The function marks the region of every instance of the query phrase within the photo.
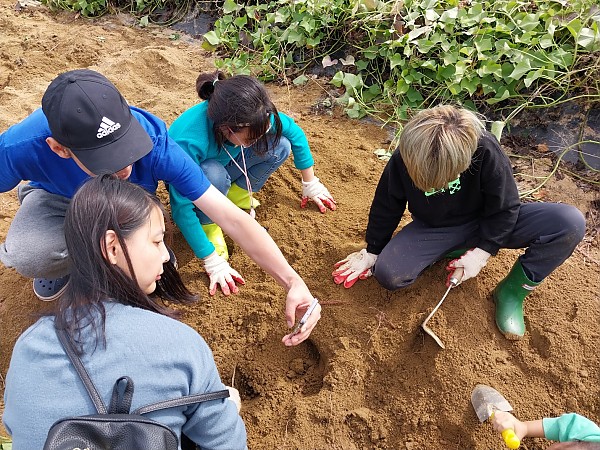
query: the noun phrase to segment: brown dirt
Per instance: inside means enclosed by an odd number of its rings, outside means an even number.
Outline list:
[[[419,325],[444,292],[444,263],[437,263],[410,288],[391,294],[370,279],[347,291],[331,282],[332,264],[362,245],[370,201],[384,164],[372,154],[375,149],[388,146],[388,134],[375,124],[348,120],[336,111],[316,115],[314,106],[326,91],[313,81],[305,88],[270,87],[279,109],[293,116],[307,133],[315,155],[317,173],[335,196],[340,210],[325,214],[299,208],[300,180],[290,161],[278,171],[258,195],[263,205],[257,216],[324,306],[322,320],[308,342],[289,350],[279,342],[285,331],[283,290],[234,245],[231,264],[245,276],[247,283],[238,296],[207,298],[207,277],[178,232],[173,242],[185,281],[204,298],[186,311],[185,321],[199,331],[212,348],[224,382],[233,382],[241,393],[250,449],[502,449],[504,444],[488,423],[480,426],[469,402],[470,392],[477,382],[492,385],[504,393],[521,419],[533,419],[574,410],[600,422],[600,333],[600,255],[597,232],[592,230],[576,253],[533,293],[526,302],[527,334],[521,342],[508,342],[496,330],[489,293],[509,269],[519,252],[502,250],[476,278],[453,291],[430,325],[447,345],[444,351],[419,331]],[[59,72],[87,66],[102,72],[118,86],[130,103],[148,109],[169,123],[195,102],[194,83],[198,71],[213,68],[211,56],[188,42],[168,39],[171,32],[152,28],[141,30],[127,24],[123,17],[88,21],[69,14],[52,15],[44,7],[16,11],[8,0],[0,0],[0,131],[37,109],[45,88]],[[34,298],[30,281],[1,266],[0,271],[0,375],[5,376],[15,339],[45,306]],[[591,206],[598,194],[578,187],[569,177],[554,177],[536,194],[539,198],[576,204],[598,228],[598,211]],[[4,237],[18,205],[14,191],[0,194],[0,240]],[[549,160],[516,161],[517,171],[538,176],[549,171]],[[526,440],[527,449],[544,449],[548,444],[543,440]]]

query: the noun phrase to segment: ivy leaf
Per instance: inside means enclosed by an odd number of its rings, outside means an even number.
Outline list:
[[[294,29],[295,30],[289,29],[288,28],[289,32],[286,39],[288,43],[298,43],[302,42],[303,38],[303,35]]]
[[[425,12],[425,18],[430,22],[434,22],[441,16],[433,9],[427,9]]]
[[[448,10],[445,10],[441,15],[439,19],[440,22],[451,24],[454,24],[458,15],[458,9],[459,8],[455,7]]]
[[[297,86],[306,84],[308,82],[309,78],[304,75],[300,75],[293,80],[293,84]]]
[[[506,125],[504,121],[494,121],[491,126],[491,132],[496,138],[499,142],[501,139],[502,133],[505,126]]]
[[[511,78],[515,80],[518,80],[524,76],[531,68],[530,60],[527,58],[523,58],[521,62],[518,63],[515,67],[513,71],[509,76]]]
[[[516,20],[518,27],[526,32],[533,31],[540,23],[538,16],[535,14],[528,13],[520,20]]]
[[[402,64],[404,60],[403,56],[397,53],[394,53],[392,57],[390,59],[390,69],[394,69],[397,66]]]
[[[368,61],[363,60],[359,60],[357,61],[356,62],[356,66],[359,71],[363,71],[367,70],[368,65]]]
[[[397,80],[396,87],[396,94],[398,95],[402,95],[407,93],[410,87],[410,83],[407,83],[404,78],[400,78]]]
[[[494,75],[498,80],[502,79],[502,65],[498,64],[491,61],[487,61],[481,65],[481,66],[477,71],[478,75],[482,77],[486,75]]]
[[[476,48],[479,53],[482,53],[487,51],[492,50],[493,47],[491,38],[486,38],[474,41],[475,48]]]
[[[422,26],[424,27],[419,27],[414,29],[410,32],[408,34],[408,40],[409,42],[430,31],[431,31],[431,26]]]
[[[388,149],[378,148],[380,149],[376,149],[373,153],[378,157],[378,159],[385,161],[389,160],[391,157],[393,152]]]
[[[547,34],[543,36],[542,36],[539,43],[540,43],[540,47],[544,49],[552,47],[554,44],[553,36],[551,34]]]
[[[443,57],[443,61],[445,66],[448,66],[453,64],[457,62],[458,60],[458,54],[454,52],[444,52]]]
[[[597,36],[597,33],[593,30],[589,28],[581,28],[577,36],[576,40],[577,44],[583,47],[588,50],[592,50],[595,42],[600,43],[600,35]]]
[[[344,75],[345,74],[341,71],[338,71],[334,76],[331,81],[331,85],[332,84],[337,87],[341,87],[343,83]]]
[[[206,33],[205,33],[203,37],[211,46],[218,46],[221,42],[221,40],[215,31],[210,31]]]
[[[421,102],[424,100],[420,92],[418,91],[412,87],[410,87],[406,94],[407,98],[413,103]]]
[[[460,87],[465,90],[471,95],[472,95],[476,92],[480,82],[480,78],[476,77],[471,78],[473,79],[463,78],[460,83]]]
[[[321,35],[314,37],[307,37],[306,41],[307,47],[311,48],[315,48],[316,47],[320,44],[321,40]]]
[[[439,68],[437,73],[439,78],[442,79],[450,80],[454,78],[455,71],[455,67],[452,65],[447,65]]]
[[[247,16],[243,15],[245,16],[237,17],[234,21],[234,23],[237,27],[242,28],[247,24]]]
[[[356,75],[351,73],[345,73],[344,76],[343,84],[348,88],[353,88],[351,89],[357,90],[363,86],[363,83],[362,78],[360,75]]]
[[[533,71],[529,72],[524,80],[524,84],[528,89],[534,81],[539,78],[543,76],[545,72],[543,68]]]
[[[225,0],[223,4],[223,12],[226,14],[230,14],[237,11],[238,6],[235,1],[231,0]]]
[[[498,103],[510,97],[510,90],[505,86],[500,86],[497,91],[495,97],[487,99],[486,102],[491,105]]]

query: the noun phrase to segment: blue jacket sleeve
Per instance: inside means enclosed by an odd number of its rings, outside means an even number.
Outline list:
[[[13,164],[9,157],[5,142],[5,137],[3,133],[0,136],[0,192],[7,192],[17,186],[21,179],[17,173],[13,169]]]
[[[590,420],[580,415],[573,413],[564,414],[559,417],[553,418],[543,418],[543,424],[544,434],[547,439],[554,440],[562,442],[571,441],[600,442],[600,427]]]
[[[214,245],[209,241],[194,210],[195,206],[190,200],[180,194],[173,186],[169,186],[170,203],[172,216],[174,221],[177,225],[192,249],[196,257],[203,258],[210,255],[215,249]]]
[[[300,127],[295,123],[293,119],[283,113],[279,113],[279,116],[282,123],[282,135],[288,139],[291,144],[291,148],[294,158],[294,164],[297,169],[302,170],[314,166],[314,160],[311,153],[306,135]]]

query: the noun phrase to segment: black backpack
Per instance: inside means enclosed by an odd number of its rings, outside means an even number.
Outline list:
[[[142,414],[169,408],[229,397],[229,390],[224,390],[210,393],[185,396],[144,406],[130,412],[134,388],[133,381],[127,376],[120,377],[115,383],[108,410],[64,331],[57,329],[57,334],[62,345],[80,377],[97,410],[98,414],[75,417],[69,417],[56,421],[50,429],[43,450],[176,450],[179,446],[179,438],[168,426],[146,418]],[[125,389],[119,389],[119,383],[125,381]]]

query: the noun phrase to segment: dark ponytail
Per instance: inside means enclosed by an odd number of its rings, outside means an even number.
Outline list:
[[[226,76],[222,72],[217,70],[216,72],[205,73],[200,73],[196,81],[196,91],[200,99],[205,100],[209,100],[215,90],[215,86],[218,81],[226,79]]]

